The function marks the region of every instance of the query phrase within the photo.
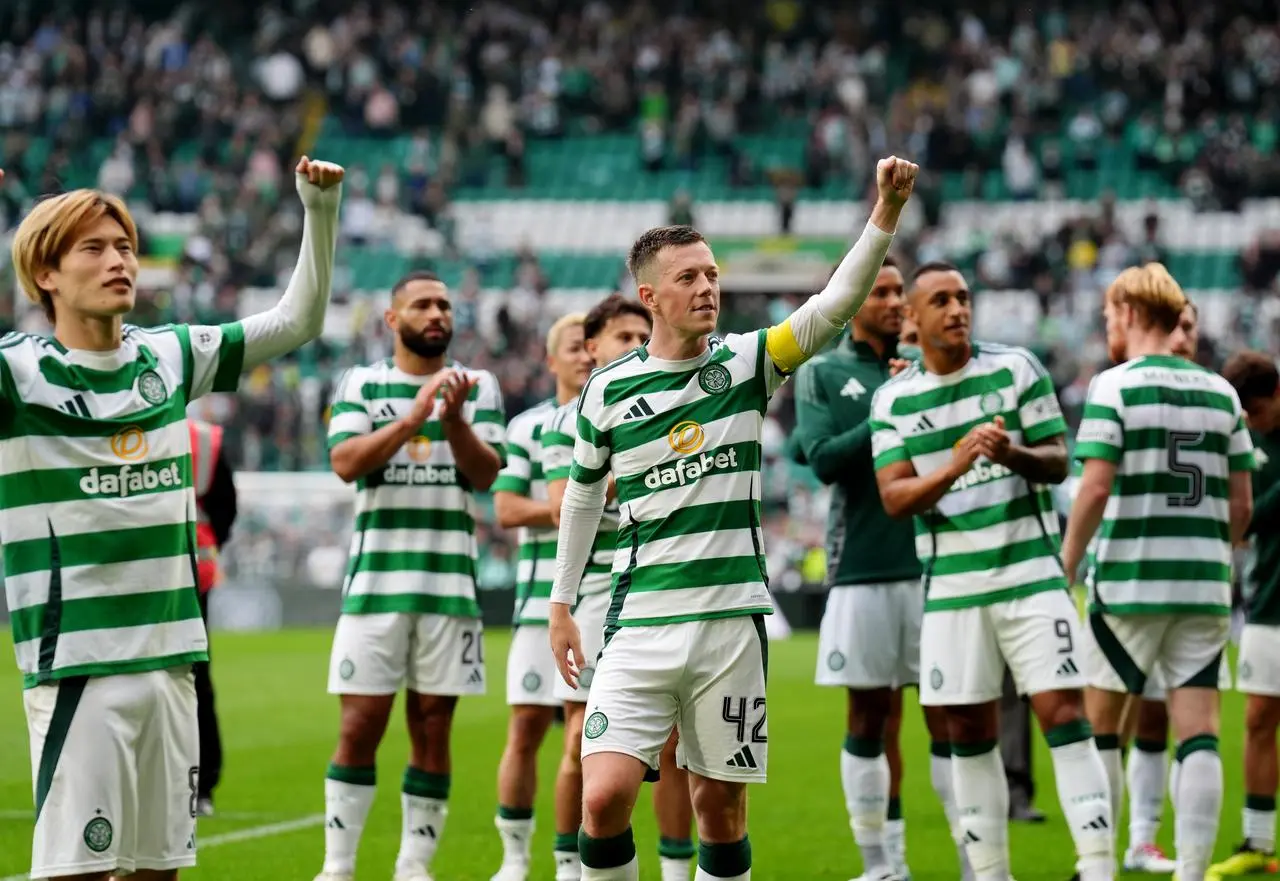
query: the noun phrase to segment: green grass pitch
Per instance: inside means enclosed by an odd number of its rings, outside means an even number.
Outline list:
[[[268,634],[214,634],[214,670],[226,750],[224,781],[217,794],[220,816],[200,821],[200,866],[183,877],[213,881],[308,881],[318,872],[322,855],[322,777],[337,734],[337,700],[325,694],[329,631],[288,631]],[[812,685],[816,638],[810,633],[770,646],[770,783],[751,789],[751,828],[756,881],[843,881],[861,872],[841,795],[837,758],[843,734],[844,697],[841,691]],[[487,881],[499,865],[501,848],[491,821],[495,806],[495,767],[503,746],[507,715],[503,692],[508,633],[498,630],[487,635],[489,695],[462,701],[454,729],[451,812],[433,872],[438,881]],[[32,798],[28,748],[17,670],[8,662],[0,671],[0,872],[3,881],[28,871]],[[958,878],[953,848],[928,781],[928,740],[912,699],[904,725],[905,776],[903,794],[910,866],[917,881]],[[1041,739],[1037,738],[1038,806],[1050,816],[1041,827],[1015,826],[1011,832],[1013,870],[1019,881],[1063,881],[1072,875],[1073,850],[1056,800],[1049,757]],[[359,879],[390,879],[399,839],[399,782],[408,748],[400,716],[381,748],[378,765],[380,788],[359,852]],[[1225,855],[1239,835],[1242,703],[1235,693],[1225,696],[1222,743],[1227,788],[1218,854]],[[555,727],[541,753],[533,881],[551,881],[553,875],[551,786],[563,732]],[[647,786],[634,820],[644,879],[657,879],[656,836]],[[1160,842],[1171,850],[1172,820],[1167,811]]]

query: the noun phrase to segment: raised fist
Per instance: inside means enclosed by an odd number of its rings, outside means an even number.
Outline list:
[[[899,205],[905,204],[911,195],[919,168],[916,164],[894,156],[879,160],[877,167],[877,184],[879,197],[889,203]]]
[[[331,162],[310,159],[303,154],[298,163],[295,170],[297,174],[305,175],[309,182],[323,190],[342,182],[346,172],[343,167]]]

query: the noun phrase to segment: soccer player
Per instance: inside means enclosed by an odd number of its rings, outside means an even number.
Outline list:
[[[696,879],[750,878],[751,856],[746,820],[746,783],[764,781],[767,767],[766,676],[767,650],[763,616],[773,610],[766,582],[760,513],[762,415],[771,396],[794,370],[837,336],[865,299],[880,267],[919,169],[905,160],[890,157],[877,164],[878,201],[862,235],[824,288],[779,325],[747,334],[713,338],[720,306],[719,273],[712,251],[701,234],[687,225],[650,229],[635,242],[627,260],[641,300],[654,316],[651,341],[592,375],[579,402],[577,440],[570,479],[564,491],[551,619],[552,644],[561,675],[574,684],[585,661],[580,633],[570,614],[606,501],[608,473],[615,477],[621,521],[604,645],[592,682],[583,730],[583,824],[579,841],[584,881],[639,878],[629,816],[644,777],[657,763],[673,725],[679,732],[679,763],[688,770],[700,842]]]
[[[946,710],[955,796],[968,857],[978,881],[1007,881],[1009,793],[998,746],[998,706],[1006,663],[1021,694],[1027,694],[1051,750],[1061,804],[1077,848],[1079,874],[1084,881],[1114,877],[1111,816],[1106,777],[1082,709],[1082,678],[1075,659],[1076,613],[1059,560],[1058,521],[1046,486],[1066,478],[1065,426],[1049,375],[1026,349],[970,341],[970,291],[961,273],[949,263],[926,263],[914,272],[906,309],[917,325],[923,357],[878,389],[872,403],[872,441],[877,481],[886,512],[893,517],[913,516],[926,593],[921,636],[921,704]]]
[[[1204,878],[1215,840],[1222,797],[1222,767],[1218,752],[1218,679],[1230,623],[1232,542],[1242,538],[1250,518],[1252,447],[1236,393],[1224,379],[1172,353],[1170,338],[1187,303],[1179,285],[1160,264],[1149,264],[1124,270],[1106,292],[1104,309],[1109,354],[1117,365],[1092,379],[1074,451],[1084,467],[1068,523],[1062,556],[1067,573],[1074,576],[1096,531],[1102,526],[1089,587],[1089,639],[1084,656],[1090,682],[1090,719],[1099,737],[1115,741],[1128,694],[1141,695],[1147,679],[1156,672],[1166,686],[1179,763],[1174,790],[1178,877],[1187,881]],[[1113,802],[1118,803],[1123,784],[1119,749],[1104,749]]]
[[[53,324],[52,337],[10,332],[0,343],[0,417],[5,425],[0,517],[5,586],[32,753],[36,812],[31,877],[101,881],[116,873],[143,881],[171,881],[196,862],[195,827],[200,790],[198,712],[192,665],[209,660],[196,583],[196,505],[186,413],[187,403],[207,393],[233,391],[242,373],[320,336],[330,291],[343,168],[303,157],[296,166],[296,186],[305,209],[300,257],[282,300],[268,311],[218,326],[174,325],[146,330],[121,323],[136,301],[138,231],[125,204],[114,196],[89,188],[71,191],[37,203],[15,232],[11,253],[19,285]]]
[[[340,617],[333,642],[328,687],[341,701],[340,735],[325,780],[326,825],[324,866],[318,881],[351,881],[359,839],[374,797],[376,753],[398,691],[404,686],[411,755],[402,780],[402,835],[395,871],[396,881],[429,881],[429,867],[443,832],[450,786],[450,733],[458,696],[485,693],[482,623],[475,595],[476,551],[472,491],[489,489],[505,461],[503,403],[496,379],[488,371],[468,369],[446,359],[453,325],[449,290],[433,273],[416,270],[395,283],[384,319],[394,335],[394,357],[348,370],[335,391],[328,432],[331,468],[345,482],[357,484],[356,519]]]
[[[594,364],[583,343],[583,313],[570,313],[553,323],[546,337],[547,367],[555,378],[555,397],[541,402],[513,418],[507,428],[506,444],[507,462],[492,487],[497,523],[505,529],[518,528],[519,557],[512,641],[507,664],[507,703],[512,707],[505,749],[498,767],[498,807],[495,823],[503,843],[504,860],[493,881],[524,881],[528,877],[534,821],[533,810],[537,784],[537,754],[560,705],[552,687],[559,680],[548,643],[547,610],[555,564],[556,531],[547,496],[541,441],[544,420],[559,407],[576,400]]]
[[[1245,723],[1243,841],[1232,856],[1212,868],[1207,876],[1214,879],[1245,874],[1273,874],[1280,871],[1276,858],[1276,794],[1280,781],[1276,741],[1280,718],[1280,377],[1273,357],[1248,350],[1231,357],[1224,367],[1224,378],[1233,386],[1247,415],[1255,447],[1256,468],[1251,479],[1255,503],[1249,531],[1254,540],[1256,552],[1237,667],[1237,688],[1246,695]]]
[[[1126,777],[1129,806],[1129,843],[1122,858],[1125,871],[1168,875],[1176,869],[1176,862],[1168,857],[1156,842],[1166,795],[1169,761],[1167,746],[1169,723],[1165,690],[1158,677],[1149,677],[1135,713],[1131,707],[1126,716],[1129,730],[1119,743],[1119,748],[1129,745],[1126,767]],[[1198,309],[1188,301],[1170,338],[1170,347],[1173,354],[1194,362],[1198,348]],[[1105,737],[1102,746],[1111,747]],[[1222,687],[1229,687],[1229,677]],[[1228,673],[1224,663],[1222,673]]]
[[[833,487],[827,539],[829,591],[820,630],[816,683],[847,689],[847,726],[840,762],[842,784],[854,838],[862,854],[865,879],[897,879],[910,875],[905,862],[905,830],[900,801],[891,795],[900,788],[901,764],[889,761],[888,754],[899,749],[902,687],[919,683],[920,628],[924,599],[912,525],[889,519],[875,490],[869,417],[872,395],[890,376],[902,324],[905,278],[892,257],[886,257],[868,298],[851,322],[851,335],[838,349],[821,355],[799,368],[796,378],[796,435],[800,453],[819,479]],[[932,742],[931,779],[955,830],[956,824],[945,714],[937,707],[925,711]]]
[[[606,613],[609,609],[612,565],[617,542],[618,508],[612,483],[604,512],[580,586],[573,617],[583,635],[585,662],[576,690],[557,675],[555,692],[565,703],[565,750],[558,779],[556,855],[557,881],[570,881],[581,877],[577,830],[581,824],[582,786],[581,753],[583,720],[595,661],[603,642]],[[665,745],[660,759],[661,775],[654,788],[654,806],[660,834],[659,855],[663,881],[688,881],[694,848],[689,833],[693,821],[686,773],[675,765],[674,738]],[[592,308],[584,324],[585,343],[600,369],[646,342],[651,334],[651,315],[641,303],[614,294]],[[547,419],[542,438],[552,516],[558,524],[564,490],[570,475],[576,438],[576,401],[559,408]]]

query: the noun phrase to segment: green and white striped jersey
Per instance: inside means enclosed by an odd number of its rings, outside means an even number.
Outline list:
[[[546,481],[543,472],[541,438],[544,420],[556,407],[555,401],[548,399],[514,417],[507,427],[505,448],[507,456],[506,464],[491,488],[492,492],[508,492],[540,502],[547,502]],[[515,607],[512,624],[545,625],[548,620],[548,605],[554,577],[557,540],[557,529],[520,527],[517,531],[518,555]]]
[[[933,510],[915,518],[917,554],[924,569],[927,611],[974,607],[1067,587],[1059,555],[1060,531],[1048,486],[1032,483],[1005,466],[982,457],[949,489]],[[948,463],[955,444],[972,428],[1002,415],[1012,443],[1033,444],[1067,431],[1049,376],[1035,356],[1023,348],[974,342],[970,360],[959,370],[947,375],[931,374],[917,361],[879,389],[872,402],[873,453],[876,470],[896,462],[910,461],[918,475],[927,475]]]
[[[25,687],[73,676],[100,676],[160,669],[207,659],[207,640],[195,588],[195,506],[186,404],[209,391],[234,391],[244,359],[244,332],[239,322],[219,326],[124,327],[120,348],[110,352],[69,351],[54,339],[13,332],[0,339],[0,542],[3,546],[5,588],[17,658]]]
[[[572,479],[590,485],[614,473],[620,510],[620,528],[613,570],[613,596],[607,626],[635,626],[773,613],[768,589],[760,508],[762,419],[770,397],[785,380],[766,351],[766,329],[747,334],[711,339],[706,353],[680,362],[653,358],[644,346],[592,374],[580,398]]]
[[[1090,609],[1116,615],[1174,613],[1230,615],[1232,550],[1230,545],[1229,480],[1231,472],[1254,470],[1253,446],[1236,393],[1224,378],[1178,356],[1143,356],[1098,374],[1090,385],[1074,452],[1078,460],[1101,459],[1117,464],[1116,477],[1099,532],[1090,595]]]
[[[546,417],[541,434],[542,463],[546,481],[567,480],[570,476],[577,435],[577,401],[573,401],[556,408]],[[616,498],[607,502],[593,543],[590,556],[578,589],[578,596],[603,593],[611,589],[615,554],[618,546],[619,506]]]
[[[472,618],[480,616],[475,596],[476,553],[475,526],[476,505],[470,488],[457,466],[437,414],[426,419],[417,435],[402,446],[383,467],[357,480],[356,518],[344,589],[342,614],[423,613]],[[388,359],[371,365],[350,368],[336,388],[330,412],[328,443],[330,450],[349,438],[370,433],[398,419],[410,408],[417,393],[432,377],[407,374]],[[497,380],[486,370],[469,370],[455,363],[450,366],[478,379],[462,414],[480,440],[493,444],[505,465],[503,404]]]

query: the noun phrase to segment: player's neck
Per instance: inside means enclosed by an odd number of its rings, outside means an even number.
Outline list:
[[[578,398],[582,390],[557,379],[556,388],[556,400],[558,404],[562,405]]]
[[[1149,356],[1172,355],[1172,349],[1169,335],[1153,331],[1134,330],[1130,332],[1126,341],[1126,352],[1129,359],[1134,359]]]
[[[970,343],[966,343],[954,349],[933,349],[922,346],[922,359],[925,367],[928,372],[939,375],[945,375],[953,373],[963,368],[968,362],[972,355],[972,347]]]
[[[650,357],[668,361],[683,361],[696,358],[706,352],[708,347],[708,335],[704,334],[693,337],[683,336],[673,329],[655,323],[651,337],[646,347]]]
[[[444,368],[447,358],[447,353],[428,357],[417,354],[397,342],[393,357],[393,362],[398,369],[407,374],[419,376],[426,376],[435,374]]]
[[[120,347],[122,338],[122,317],[118,315],[114,316],[95,316],[72,313],[57,314],[54,329],[54,338],[67,349],[104,352],[113,351]]]
[[[871,348],[879,358],[884,359],[890,347],[892,339],[879,335],[863,331],[854,323],[851,330],[851,337],[854,342],[864,344]]]

